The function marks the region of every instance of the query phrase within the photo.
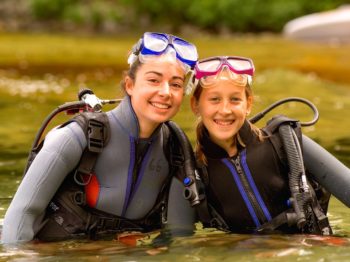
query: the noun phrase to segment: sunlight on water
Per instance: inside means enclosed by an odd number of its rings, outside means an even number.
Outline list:
[[[19,95],[22,97],[26,97],[37,92],[46,93],[50,92],[54,92],[58,94],[62,93],[65,88],[69,86],[69,81],[64,79],[60,81],[57,81],[49,75],[48,75],[46,79],[42,80],[35,80],[28,77],[23,77],[20,79],[13,79],[5,77],[0,77],[0,89],[7,90],[9,94],[14,96]]]

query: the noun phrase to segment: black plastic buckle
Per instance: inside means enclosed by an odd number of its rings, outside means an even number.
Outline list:
[[[104,125],[98,121],[94,120],[95,119],[90,119],[88,125],[88,147],[90,152],[92,152],[101,153],[104,145]]]
[[[78,191],[74,193],[74,200],[76,204],[82,206],[86,205],[86,197],[85,193],[81,191]]]

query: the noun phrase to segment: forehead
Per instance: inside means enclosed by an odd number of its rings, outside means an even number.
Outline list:
[[[203,87],[203,91],[202,92],[207,94],[216,93],[226,94],[237,93],[244,93],[245,91],[245,86],[235,84],[231,81],[222,80],[209,86]]]
[[[140,66],[139,71],[141,73],[145,73],[149,71],[153,71],[158,72],[164,75],[166,74],[175,75],[179,77],[184,77],[185,73],[185,71],[183,67],[179,61],[172,61],[161,59],[155,59],[155,60],[144,63]]]

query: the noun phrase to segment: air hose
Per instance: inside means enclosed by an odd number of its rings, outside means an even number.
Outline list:
[[[318,109],[316,107],[313,103],[306,99],[297,97],[291,97],[279,100],[272,104],[268,107],[251,118],[248,120],[252,123],[256,123],[268,113],[274,109],[275,108],[285,103],[290,102],[300,102],[305,104],[310,107],[314,114],[314,116],[312,120],[308,122],[300,122],[301,127],[302,126],[311,126],[315,124],[318,121],[319,115]]]
[[[311,200],[311,194],[310,194],[306,178],[302,155],[300,145],[296,135],[292,127],[287,122],[279,127],[279,133],[281,137],[286,154],[289,166],[289,186],[291,194],[291,198],[289,199],[294,209],[295,213],[295,217],[288,217],[288,224],[295,224],[292,222],[296,222],[298,228],[301,229],[303,228],[306,222],[306,216],[305,214],[306,206]]]

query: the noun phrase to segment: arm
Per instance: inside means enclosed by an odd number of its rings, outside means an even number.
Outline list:
[[[311,139],[304,135],[303,136],[303,153],[304,163],[307,170],[311,172],[317,182],[319,183],[327,190],[347,206],[350,207],[350,169],[348,168],[338,160],[326,150]]]
[[[81,128],[75,123],[68,126],[51,131],[46,138],[42,149],[36,157],[23,179],[6,213],[4,220],[1,243],[8,243],[23,242],[32,240],[39,226],[45,210],[47,206],[66,176],[79,162],[83,149],[86,145],[86,141],[85,136]]]

